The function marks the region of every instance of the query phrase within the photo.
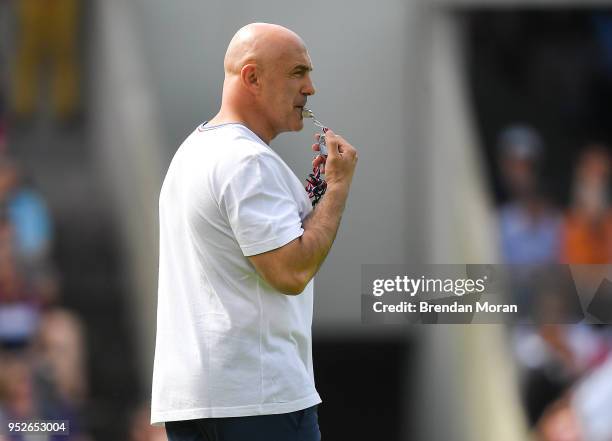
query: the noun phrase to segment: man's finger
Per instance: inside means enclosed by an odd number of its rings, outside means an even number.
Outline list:
[[[325,163],[326,158],[322,156],[318,156],[312,161],[313,167],[316,167]]]
[[[325,135],[326,146],[327,146],[329,156],[339,156],[339,147],[340,141],[338,136],[330,129],[328,129]]]

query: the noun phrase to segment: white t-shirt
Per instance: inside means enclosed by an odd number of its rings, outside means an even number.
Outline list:
[[[313,305],[313,284],[312,280],[300,295],[292,296],[282,294],[263,280],[246,257],[281,247],[303,234],[302,222],[313,209],[301,182],[279,156],[250,130],[241,124],[231,123],[210,127],[202,124],[181,144],[170,165],[160,193],[160,247],[157,331],[153,378],[151,423],[214,417],[226,417],[286,413],[306,408],[322,402],[314,386],[311,343],[311,329]]]

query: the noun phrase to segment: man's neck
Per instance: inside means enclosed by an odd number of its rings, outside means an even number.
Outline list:
[[[265,126],[257,116],[253,117],[249,117],[238,112],[229,111],[222,108],[217,115],[216,115],[206,124],[213,126],[228,123],[238,123],[244,125],[258,136],[264,142],[269,145],[271,141],[275,136],[270,129],[266,130]]]

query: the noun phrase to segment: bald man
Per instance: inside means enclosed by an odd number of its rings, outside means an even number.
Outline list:
[[[346,140],[330,131],[326,134],[329,154],[325,163],[328,191],[314,211],[302,183],[277,154],[268,145],[279,133],[303,129],[302,109],[315,90],[310,75],[312,64],[303,40],[292,31],[277,25],[254,23],[239,30],[230,42],[224,61],[225,75],[221,109],[215,117],[196,128],[178,149],[167,172],[160,195],[160,252],[157,333],[152,396],[152,424],[165,424],[169,441],[280,441],[289,440],[312,441],[320,439],[316,407],[321,401],[314,384],[311,345],[311,330],[313,303],[313,278],[332,246],[347,198],[357,160],[356,151]]]

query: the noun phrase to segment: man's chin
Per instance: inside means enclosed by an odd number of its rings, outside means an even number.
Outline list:
[[[300,115],[299,119],[295,121],[292,127],[291,131],[299,131],[303,129],[304,127],[304,121],[302,116]]]
[[[298,119],[292,119],[286,122],[286,123],[282,129],[280,129],[278,133],[289,132],[294,132],[301,131],[304,127],[304,122],[302,118],[301,117]]]

